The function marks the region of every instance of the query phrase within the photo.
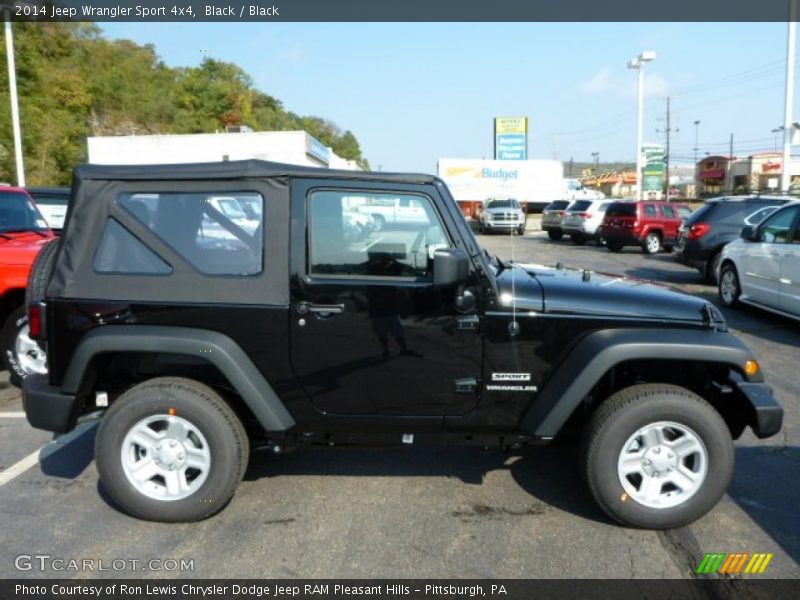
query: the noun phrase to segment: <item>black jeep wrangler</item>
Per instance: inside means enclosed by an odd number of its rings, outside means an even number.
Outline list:
[[[49,373],[24,380],[24,406],[32,426],[62,433],[103,412],[96,438],[96,463],[103,485],[121,507],[138,517],[161,521],[192,521],[210,516],[228,504],[245,471],[251,446],[266,446],[278,453],[305,444],[452,442],[511,449],[558,439],[582,442],[583,473],[594,498],[611,517],[626,525],[654,528],[679,527],[708,512],[725,492],[733,471],[733,441],[749,425],[759,438],[778,433],[783,416],[751,351],[727,331],[723,317],[709,302],[642,282],[565,269],[506,262],[488,254],[477,243],[444,183],[433,176],[335,171],[250,161],[198,165],[77,168],[63,237],[46,248],[31,274],[30,303],[31,330],[46,345]],[[405,213],[379,229],[359,207],[378,204],[409,207]]]

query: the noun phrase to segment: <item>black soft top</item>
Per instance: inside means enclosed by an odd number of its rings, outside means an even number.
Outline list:
[[[300,166],[260,160],[245,160],[208,163],[145,165],[80,165],[74,170],[75,181],[101,180],[190,180],[286,177],[304,177],[396,182],[401,183],[433,183],[438,179],[431,175],[356,171]]]

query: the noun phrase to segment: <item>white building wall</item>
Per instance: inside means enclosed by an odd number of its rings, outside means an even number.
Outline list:
[[[118,136],[98,137],[88,137],[88,163],[112,165],[147,164],[174,164],[259,159],[298,165],[354,170],[359,168],[354,161],[348,161],[330,151],[328,164],[308,152],[310,135],[303,131],[282,131],[276,132],[215,133],[211,134]]]

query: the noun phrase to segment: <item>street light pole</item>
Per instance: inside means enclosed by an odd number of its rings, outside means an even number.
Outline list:
[[[700,120],[694,120],[695,131],[695,135],[694,154],[694,158],[695,168],[697,164],[699,147],[698,143],[699,135],[699,128]]]
[[[653,51],[644,51],[628,63],[628,68],[634,69],[638,70],[637,95],[638,114],[637,123],[636,172],[637,200],[643,200],[642,187],[642,167],[643,121],[644,78],[644,64],[655,59],[656,55]]]
[[[791,0],[790,7],[790,16],[788,25],[787,46],[787,60],[786,81],[785,100],[784,129],[783,133],[784,137],[783,155],[781,177],[781,190],[784,194],[789,192],[791,181],[790,165],[791,157],[791,139],[793,130],[792,121],[792,115],[794,88],[795,51],[796,41],[796,30],[797,4],[796,0]]]
[[[18,187],[25,187],[25,178],[22,148],[21,132],[19,114],[14,53],[11,21],[10,8],[6,7],[4,11],[5,15],[5,27],[6,49],[9,78],[9,88],[11,107],[12,124],[14,143],[16,168]]]

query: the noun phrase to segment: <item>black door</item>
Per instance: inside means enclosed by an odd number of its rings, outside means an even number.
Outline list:
[[[434,187],[397,184],[387,187],[350,186],[334,190],[329,182],[302,182],[293,185],[293,245],[291,326],[291,353],[294,372],[314,404],[322,411],[336,415],[429,416],[466,414],[477,402],[477,392],[469,381],[480,377],[482,344],[475,315],[458,314],[454,309],[455,289],[437,289],[431,283],[434,250],[452,245],[437,205]],[[414,209],[407,218],[393,208],[402,203]],[[378,224],[375,214],[385,216]]]

